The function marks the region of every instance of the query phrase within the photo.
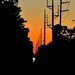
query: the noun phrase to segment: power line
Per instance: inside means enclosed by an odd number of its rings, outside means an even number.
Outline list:
[[[61,26],[62,18],[62,12],[63,12],[69,11],[68,8],[70,4],[70,1],[72,0],[69,1],[65,0],[67,1],[60,0],[60,24]],[[67,8],[65,9],[67,10],[63,10],[62,8],[62,5],[65,5],[63,4],[68,4]]]
[[[72,0],[70,0],[66,9],[67,10],[70,5],[71,1]]]
[[[75,19],[74,21],[73,19],[70,25],[74,24],[72,23],[75,22]]]
[[[66,19],[69,13],[69,11],[68,11],[65,17],[62,22]]]
[[[66,9],[67,11],[70,5],[71,1],[71,0],[68,2],[68,7],[67,5]],[[62,21],[63,22],[67,17],[69,13],[69,10],[66,15]],[[66,0],[66,1],[67,1],[68,0]],[[64,13],[63,14],[64,16]]]

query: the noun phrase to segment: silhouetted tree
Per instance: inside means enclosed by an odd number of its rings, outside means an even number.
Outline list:
[[[53,43],[52,41],[44,47],[44,46],[39,48],[37,53],[36,56],[36,64],[50,64],[51,67],[62,67],[60,68],[64,67],[68,67],[68,65],[71,66],[73,66],[75,62],[74,61],[74,57],[75,57],[74,53],[75,49],[75,27],[72,29],[70,29],[66,26],[62,26],[57,24],[57,26],[56,24],[53,28],[54,32],[54,39]]]
[[[16,1],[18,2],[18,0],[13,0],[14,1],[11,0],[0,0],[0,19],[1,35],[1,41],[2,39],[1,44],[1,49],[3,53],[4,58],[3,59],[3,63],[6,64],[10,64],[12,67],[12,65],[19,66],[25,66],[23,65],[32,63],[33,51],[32,52],[33,48],[33,44],[31,40],[30,42],[30,38],[28,36],[29,30],[27,27],[26,29],[23,23],[27,21],[22,18],[21,17],[20,12],[22,11],[21,8],[14,4],[17,2],[13,2]]]

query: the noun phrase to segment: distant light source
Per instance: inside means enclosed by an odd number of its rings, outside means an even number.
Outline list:
[[[35,62],[35,57],[32,58],[33,62]]]
[[[1,2],[4,3],[4,1]]]

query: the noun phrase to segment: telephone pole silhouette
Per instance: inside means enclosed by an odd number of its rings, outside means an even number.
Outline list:
[[[53,31],[54,23],[54,19],[55,19],[60,16],[60,17],[59,22],[60,26],[62,23],[62,12],[70,11],[68,9],[64,10],[62,10],[62,4],[66,4],[71,2],[70,1],[66,1],[64,2],[61,0],[60,1],[60,14],[59,16],[59,4],[58,7],[58,13],[57,11],[58,14],[57,15],[53,15],[55,14],[54,11],[54,0],[52,0],[52,5],[48,5],[48,0],[47,1],[47,7],[52,10],[52,41],[54,41],[54,29]],[[47,26],[49,26],[48,24]]]
[[[48,5],[48,0],[47,1],[47,7],[52,10],[52,42],[54,39],[54,34],[53,30],[54,24],[54,0],[52,0],[52,5]]]
[[[62,18],[61,20],[62,16],[62,0],[60,0],[60,23],[59,23],[61,26],[61,22]]]
[[[62,22],[62,12],[70,11],[66,9],[67,10],[62,10],[62,4],[71,3],[68,1],[63,2],[63,0],[60,0],[60,23],[59,23],[61,26]]]
[[[46,45],[46,10],[44,8],[44,45]]]
[[[42,44],[42,30],[41,28],[40,39],[40,47]]]
[[[52,0],[52,41],[54,41],[54,29],[53,31],[54,23],[54,0]]]

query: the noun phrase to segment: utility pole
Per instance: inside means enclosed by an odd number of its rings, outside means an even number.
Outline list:
[[[61,26],[62,14],[62,0],[60,0],[60,24]]]
[[[47,7],[52,10],[52,42],[54,39],[54,34],[53,30],[54,24],[54,0],[52,0],[52,5],[48,5],[48,0],[47,1]]]
[[[54,23],[54,0],[52,0],[52,41],[54,41],[54,29],[53,31]]]
[[[62,10],[62,4],[71,3],[68,1],[64,2],[61,0],[60,1],[60,23],[59,23],[61,26],[62,22],[62,12],[65,12],[70,10],[65,9],[67,10]]]
[[[42,30],[41,28],[40,40],[40,47],[42,44]]]
[[[44,46],[46,43],[46,10],[44,10]]]
[[[54,0],[52,0],[52,5],[48,5],[48,0],[47,1],[47,7],[52,10],[52,39],[53,42],[54,38],[54,29],[53,31],[54,23],[54,18],[55,20],[58,16],[59,17],[59,4],[58,7],[58,14],[56,15],[54,15]],[[70,10],[65,9],[67,10],[62,10],[62,4],[70,3],[70,1],[61,2],[63,1],[61,0],[60,1],[60,19],[59,20],[61,21],[59,23],[61,26],[62,22],[62,12],[65,12]],[[51,26],[51,25],[47,25],[48,26],[51,28],[50,26]]]

